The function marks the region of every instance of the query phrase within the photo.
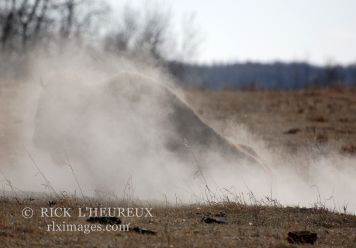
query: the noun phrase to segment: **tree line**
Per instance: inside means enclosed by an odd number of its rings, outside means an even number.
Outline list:
[[[318,66],[303,62],[299,62],[285,63],[281,62],[269,63],[254,63],[250,62],[244,63],[219,64],[207,65],[202,65],[190,64],[178,62],[170,63],[171,70],[180,80],[182,86],[186,88],[200,88],[213,90],[236,89],[301,89],[307,87],[338,86],[336,85],[356,86],[356,64],[352,65],[344,66],[333,64],[322,66]]]
[[[0,3],[0,42],[2,53],[23,54],[36,48],[48,49],[54,46],[60,46],[69,41],[76,42],[90,46],[98,46],[111,52],[123,53],[148,54],[159,60],[183,59],[192,54],[198,44],[195,30],[192,24],[193,18],[187,19],[183,27],[183,31],[178,43],[178,35],[172,31],[171,16],[169,9],[158,5],[158,2],[152,2],[141,8],[135,8],[127,3],[120,13],[115,13],[116,19],[111,17],[112,11],[109,5],[103,0],[3,0]],[[106,25],[113,22],[111,26]]]

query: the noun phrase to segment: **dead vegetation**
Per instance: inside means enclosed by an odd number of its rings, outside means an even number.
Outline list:
[[[152,205],[154,218],[120,219],[120,223],[132,223],[132,232],[92,232],[88,234],[77,232],[47,232],[46,227],[51,221],[84,224],[88,223],[87,218],[74,217],[69,219],[57,218],[40,218],[38,214],[41,207],[69,207],[75,209],[79,207],[118,206],[134,206],[129,194],[124,196],[121,201],[109,202],[86,198],[80,194],[79,196],[70,196],[62,192],[53,192],[49,189],[48,194],[54,197],[40,198],[34,195],[24,197],[18,196],[19,191],[4,174],[5,183],[13,190],[0,198],[0,242],[3,247],[175,247],[292,247],[301,243],[312,241],[316,245],[322,247],[353,247],[356,241],[356,216],[349,215],[347,203],[341,212],[330,212],[321,201],[316,201],[315,206],[311,208],[299,207],[284,207],[274,198],[266,197],[264,201],[257,201],[253,194],[232,202],[228,197],[222,202],[209,201],[204,204],[184,205]],[[213,92],[205,91],[188,92],[188,100],[201,116],[218,129],[222,127],[221,122],[229,119],[244,123],[263,137],[265,141],[277,147],[291,146],[297,149],[311,143],[331,144],[342,152],[353,156],[355,152],[355,137],[356,103],[352,102],[355,91],[332,92],[326,91],[318,92],[314,90],[312,94],[307,92],[261,92],[255,91],[233,92]],[[36,211],[33,219],[24,219],[20,213],[24,207],[30,207]],[[313,111],[318,111],[326,121],[315,121],[305,118]],[[77,177],[72,169],[74,179]],[[76,181],[81,189],[80,183]]]
[[[271,147],[292,152],[308,147],[318,145],[329,146],[338,151],[344,154],[353,155],[356,137],[356,97],[356,89],[352,88],[339,88],[336,89],[332,88],[316,88],[297,91],[208,91],[192,90],[187,93],[187,99],[198,114],[217,130],[223,134],[228,127],[229,123],[242,124],[248,127],[251,132],[262,138]]]
[[[35,200],[31,202],[18,203],[3,197],[0,202],[1,207],[0,240],[2,247],[106,247],[232,247],[254,247],[258,246],[269,247],[292,247],[287,239],[289,232],[295,232],[306,231],[317,234],[316,245],[323,247],[332,246],[352,247],[356,239],[356,217],[349,215],[330,212],[322,208],[275,207],[258,204],[248,206],[240,203],[228,202],[183,206],[153,206],[153,218],[148,219],[142,218],[121,218],[124,223],[130,222],[133,229],[128,232],[92,232],[88,234],[73,232],[47,232],[46,227],[51,221],[83,224],[87,223],[85,218],[73,217],[69,219],[61,218],[42,218],[38,217],[40,207],[46,207],[45,201]],[[54,199],[56,202],[55,207],[82,207],[88,205],[72,198]],[[21,210],[27,206],[31,206],[35,211],[35,216],[31,219],[24,219],[21,215]],[[100,202],[95,202],[92,206],[106,206]],[[124,204],[117,202],[115,206]]]

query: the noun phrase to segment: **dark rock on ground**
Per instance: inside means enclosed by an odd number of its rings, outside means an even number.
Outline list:
[[[301,129],[297,128],[292,128],[284,132],[284,134],[295,134],[301,131]]]
[[[220,218],[217,218],[208,216],[204,216],[202,219],[202,222],[209,224],[226,224],[228,223],[224,220]]]
[[[292,232],[289,232],[288,235],[287,241],[292,244],[314,244],[317,240],[317,233],[315,233],[307,231],[296,231]]]
[[[144,228],[139,227],[135,227],[130,230],[133,232],[135,232],[141,234],[150,235],[154,235],[158,234],[154,231]]]
[[[108,224],[112,224],[110,225],[117,224],[121,224],[122,222],[119,218],[115,217],[91,217],[86,220],[89,222],[93,223]]]

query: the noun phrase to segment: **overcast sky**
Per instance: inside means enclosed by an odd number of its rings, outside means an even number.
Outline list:
[[[350,0],[160,0],[162,4],[170,6],[171,12],[174,17],[173,22],[176,27],[180,25],[182,16],[191,13],[196,13],[195,25],[199,30],[203,39],[195,61],[202,62],[258,61],[277,61],[306,60],[313,63],[322,64],[331,61],[346,64],[356,62],[356,0]],[[127,1],[125,0],[108,0],[118,9]],[[146,0],[130,0],[137,6],[144,6]]]

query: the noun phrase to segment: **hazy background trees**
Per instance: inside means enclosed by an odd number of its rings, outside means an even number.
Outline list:
[[[172,14],[168,6],[158,6],[157,2],[150,4],[138,9],[128,5],[125,6],[120,15],[119,23],[111,30],[106,35],[104,41],[105,48],[110,51],[123,55],[149,55],[160,61],[172,61],[177,60],[182,61],[190,59],[196,55],[200,43],[202,39],[194,24],[194,15],[183,16],[183,21],[180,27],[180,32],[174,32],[176,31],[171,19]]]
[[[105,49],[122,54],[132,54],[145,53],[150,54],[157,59],[162,59],[165,55],[166,46],[168,45],[169,39],[170,18],[169,11],[151,7],[142,9],[142,10],[135,9],[128,5],[126,6],[121,14],[122,18],[116,27],[105,36]]]
[[[18,54],[25,54],[28,50],[39,46],[45,48],[54,43],[59,44],[74,38],[78,41],[90,38],[90,34],[93,34],[94,29],[109,10],[108,6],[103,2],[96,1],[72,0],[60,0],[56,1],[44,0],[3,0],[0,5],[0,37],[1,47],[3,52],[14,52]]]
[[[133,57],[142,61],[148,57],[164,66],[188,87],[200,87],[212,89],[234,89],[254,87],[263,88],[301,88],[307,85],[321,85],[345,82],[350,85],[356,85],[356,73],[355,66],[341,66],[329,63],[325,66],[315,66],[303,62],[283,63],[239,63],[208,65],[199,65],[187,63],[197,52],[202,39],[200,33],[194,25],[194,14],[186,15],[178,28],[171,23],[173,14],[168,6],[162,5],[162,1],[151,1],[141,7],[134,7],[128,3],[118,12],[113,12],[106,0],[3,0],[0,3],[0,77],[10,73],[17,75],[26,71],[27,55],[35,50],[62,52],[67,44],[76,43],[83,47],[105,50],[118,56]]]
[[[56,1],[44,0],[2,0],[0,4],[0,40],[2,52],[14,52],[18,54],[23,54],[34,48],[46,48],[54,44],[60,46],[69,41],[81,43],[92,46],[101,46],[105,49],[120,54],[148,54],[157,59],[182,59],[193,55],[193,48],[197,43],[195,38],[197,33],[192,27],[193,19],[191,19],[189,25],[185,24],[185,30],[179,35],[175,33],[171,21],[172,14],[169,7],[158,6],[158,2],[150,2],[141,8],[135,8],[128,4],[124,8],[120,13],[115,13],[116,19],[110,17],[110,6],[104,1],[100,0],[60,0]]]

